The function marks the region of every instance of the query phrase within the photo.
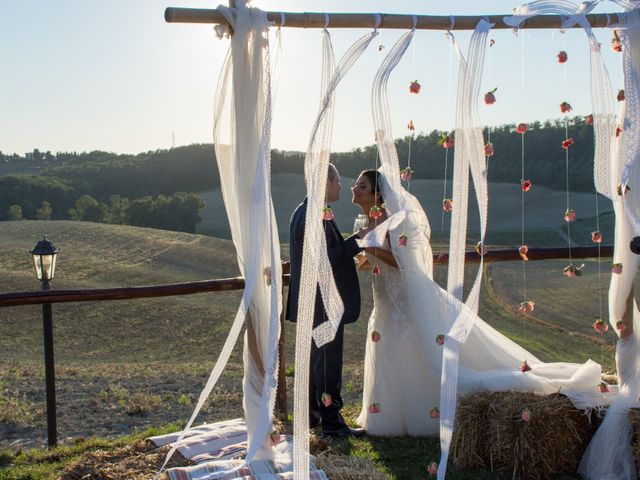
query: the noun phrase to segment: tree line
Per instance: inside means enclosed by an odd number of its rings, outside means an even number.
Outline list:
[[[218,188],[220,184],[213,144],[195,144],[166,150],[159,150],[130,155],[99,151],[76,153],[58,152],[41,174],[17,174],[0,176],[0,220],[20,218],[35,219],[40,218],[67,219],[120,223],[193,232],[204,204],[198,195],[194,193]],[[568,134],[574,142],[569,151],[569,179],[565,175],[565,151],[560,145],[566,137],[564,121],[533,122],[524,136],[515,132],[515,124],[503,125],[484,132],[486,141],[490,136],[495,152],[489,161],[488,177],[490,182],[520,183],[523,168],[525,177],[537,185],[555,189],[569,188],[576,191],[593,191],[593,130],[582,117],[575,117],[567,120]],[[443,179],[446,172],[451,179],[455,146],[447,152],[437,143],[444,132],[436,130],[397,139],[396,144],[401,166],[407,165],[410,150],[414,178]],[[376,166],[377,150],[375,144],[345,152],[331,154],[331,159],[343,176],[356,177],[360,171]],[[304,173],[304,153],[275,150],[271,154],[272,173]],[[521,157],[523,142],[525,155],[523,164]]]

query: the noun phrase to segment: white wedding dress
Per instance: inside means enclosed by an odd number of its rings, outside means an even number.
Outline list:
[[[432,256],[429,240],[430,231],[426,215],[415,198],[405,190],[393,192],[381,176],[383,195],[389,218],[362,241],[363,245],[374,245],[392,251],[400,267],[396,268],[379,263],[381,274],[373,277],[374,308],[369,321],[365,359],[362,410],[357,422],[371,435],[388,436],[408,435],[413,436],[433,435],[439,433],[439,421],[434,409],[439,407],[443,347],[436,342],[437,336],[448,332],[457,312],[466,309],[432,279]],[[578,408],[592,407],[609,403],[612,393],[602,394],[598,388],[601,378],[601,366],[590,360],[583,364],[563,363],[544,363],[477,317],[466,342],[461,346],[458,394],[479,390],[497,391],[526,390],[545,394],[559,392],[568,396]],[[407,247],[399,246],[397,239],[403,233],[408,236]],[[526,361],[532,370],[525,372],[520,371],[521,362]]]

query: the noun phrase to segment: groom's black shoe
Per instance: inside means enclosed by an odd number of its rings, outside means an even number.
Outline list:
[[[332,438],[332,439],[353,437],[355,438],[365,436],[365,430],[360,428],[352,428],[345,425],[335,430],[323,430],[322,436]]]

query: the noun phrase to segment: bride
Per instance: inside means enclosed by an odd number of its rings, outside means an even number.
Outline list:
[[[440,385],[444,336],[453,322],[451,306],[459,302],[436,284],[432,277],[432,253],[429,241],[431,226],[418,200],[401,187],[392,187],[377,170],[364,170],[352,186],[353,203],[360,206],[369,219],[369,226],[359,233],[367,255],[357,258],[362,268],[372,269],[374,306],[369,322],[365,357],[362,408],[358,422],[370,435],[391,436],[420,436],[437,434],[439,430]],[[557,363],[544,363],[477,317],[468,339],[461,347],[458,393],[463,394],[476,390],[502,391],[511,390],[527,390],[542,393],[560,392],[570,397],[577,407],[604,403],[597,387],[601,380],[601,367],[591,360],[583,364]]]

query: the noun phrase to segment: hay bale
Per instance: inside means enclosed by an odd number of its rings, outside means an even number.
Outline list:
[[[461,398],[462,421],[457,424],[454,459],[459,458],[464,463],[456,465],[462,468],[483,467],[521,479],[551,479],[562,473],[574,473],[593,432],[587,416],[575,408],[566,396],[558,394],[544,396],[528,392],[500,392],[496,393],[475,393]]]
[[[634,408],[629,410],[628,418],[630,423],[632,427],[633,435],[631,445],[633,453],[637,471],[640,471],[640,409]]]
[[[316,466],[324,471],[328,478],[332,480],[389,480],[390,477],[377,469],[373,461],[368,459],[344,455],[329,449],[316,456],[315,461]]]

